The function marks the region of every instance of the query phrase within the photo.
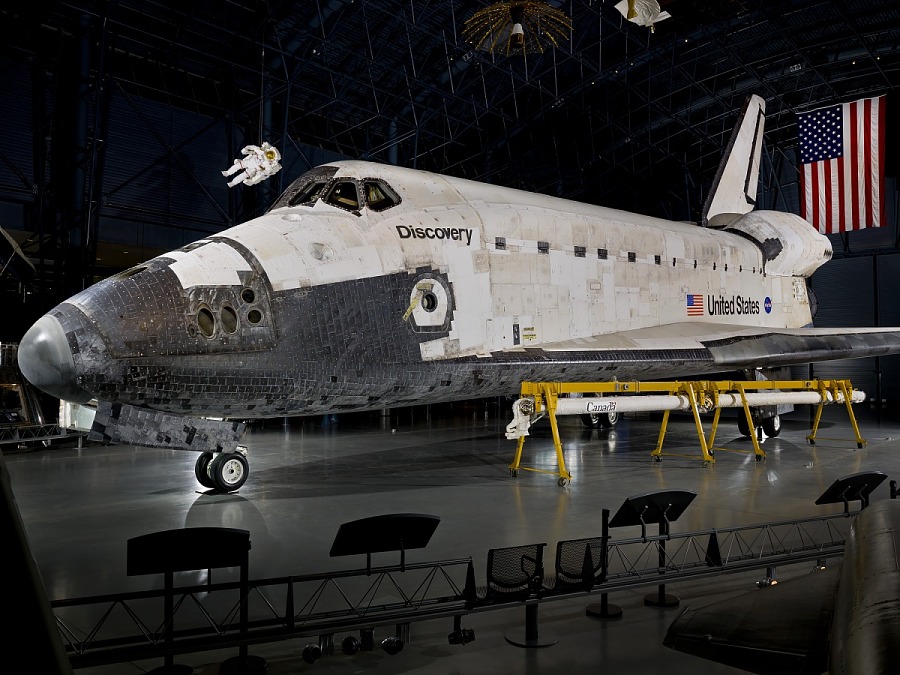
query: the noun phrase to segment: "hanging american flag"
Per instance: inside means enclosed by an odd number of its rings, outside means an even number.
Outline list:
[[[871,227],[880,227],[884,221],[884,203],[882,189],[884,170],[885,96],[818,109],[798,115],[801,171],[801,215],[822,233],[829,234]]]

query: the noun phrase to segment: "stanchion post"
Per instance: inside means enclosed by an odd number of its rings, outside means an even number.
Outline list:
[[[592,618],[603,619],[610,619],[619,618],[623,615],[623,611],[620,606],[608,603],[608,592],[601,592],[600,603],[593,603],[588,605],[585,610],[587,616]],[[610,513],[609,509],[602,509],[602,533],[601,537],[602,547],[602,559],[600,584],[605,583],[608,577],[609,555],[609,517]]]

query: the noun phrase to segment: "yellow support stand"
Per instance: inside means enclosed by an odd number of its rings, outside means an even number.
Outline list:
[[[810,444],[815,444],[817,432],[826,402],[843,401],[848,414],[858,448],[863,448],[867,441],[861,437],[856,419],[852,409],[852,387],[849,380],[803,380],[777,381],[764,380],[760,381],[592,382],[571,383],[553,382],[523,382],[521,386],[521,398],[531,398],[535,402],[534,411],[538,416],[546,414],[550,421],[557,464],[557,471],[523,466],[521,462],[526,436],[519,437],[514,460],[509,466],[510,475],[517,476],[520,470],[556,475],[560,486],[567,485],[572,478],[565,465],[556,414],[559,397],[571,394],[586,395],[661,394],[684,397],[688,400],[695,425],[701,451],[699,457],[705,467],[715,463],[715,450],[747,452],[730,448],[718,448],[714,446],[722,409],[719,398],[724,395],[739,395],[741,402],[741,411],[751,432],[750,436],[756,461],[762,461],[766,455],[760,446],[747,397],[748,391],[816,391],[820,396],[811,433],[806,437]],[[650,454],[653,461],[660,461],[664,454],[668,456],[695,457],[699,455],[684,455],[662,452],[671,411],[665,409],[655,449]],[[701,414],[715,410],[709,438],[705,433]]]
[[[708,443],[707,441],[700,416],[701,412],[698,400],[706,401],[707,397],[701,382],[674,382],[669,384],[669,389],[666,393],[671,396],[680,395],[686,396],[690,402],[691,410],[697,431],[704,466],[712,465],[715,461],[711,446],[715,431]],[[651,453],[651,458],[659,463],[663,454],[662,450],[671,411],[665,410],[656,447]]]
[[[765,459],[766,455],[760,446],[755,427],[750,410],[750,406],[746,397],[746,384],[756,384],[756,382],[744,382],[736,381],[730,383],[733,387],[733,391],[739,394],[742,402],[741,410],[738,414],[743,414],[747,425],[747,428],[751,430],[750,436],[756,461],[761,461]],[[720,390],[716,391],[716,411],[711,438],[709,442],[712,447],[716,432],[721,409],[718,405],[718,398],[723,393],[730,393]],[[731,448],[716,448],[723,450],[734,452],[747,452]]]
[[[509,466],[510,475],[517,476],[519,470],[529,471],[554,475],[558,475],[558,483],[561,487],[567,485],[571,480],[572,476],[566,469],[556,416],[556,406],[559,392],[555,387],[555,383],[535,383],[537,389],[531,389],[533,395],[540,398],[541,402],[549,417],[557,460],[558,471],[552,471],[530,467],[521,466],[521,458],[525,440],[525,436],[519,437],[515,458]]]
[[[856,419],[852,409],[851,395],[852,391],[849,380],[837,380],[835,381],[820,381],[820,392],[822,399],[817,408],[811,433],[806,437],[810,445],[815,445],[817,438],[817,433],[825,403],[826,392],[830,393],[835,401],[842,395],[854,433],[857,448],[862,449],[868,442],[861,437]],[[832,440],[843,440],[841,439],[828,439]]]

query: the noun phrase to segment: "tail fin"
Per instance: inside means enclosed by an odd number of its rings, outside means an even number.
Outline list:
[[[723,227],[739,216],[749,212],[755,208],[763,137],[765,110],[765,101],[759,95],[752,95],[746,102],[740,119],[733,132],[704,207],[702,222],[703,227]]]

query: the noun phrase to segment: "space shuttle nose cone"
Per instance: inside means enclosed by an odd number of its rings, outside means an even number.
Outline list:
[[[20,370],[29,382],[46,393],[64,400],[81,403],[86,403],[92,396],[78,385],[73,355],[60,322],[52,316],[46,314],[28,330],[20,342],[18,349],[18,361]]]

